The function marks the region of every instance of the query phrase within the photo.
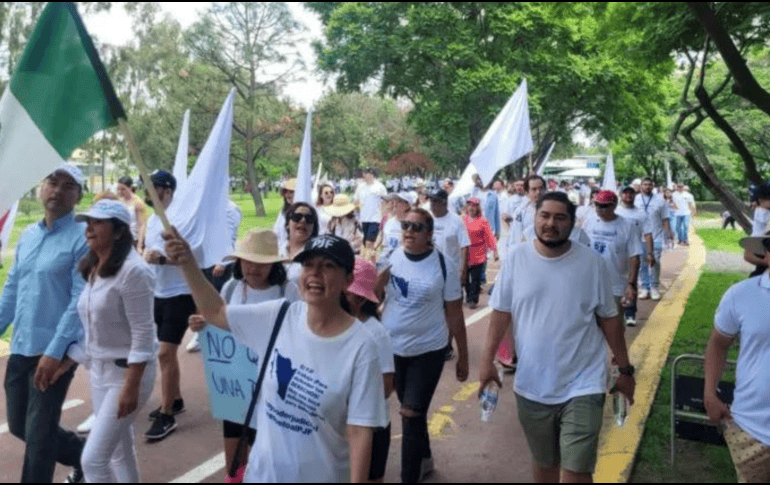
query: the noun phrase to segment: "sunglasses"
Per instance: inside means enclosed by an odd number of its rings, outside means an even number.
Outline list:
[[[427,229],[427,225],[425,223],[421,222],[401,221],[401,227],[402,231],[406,231],[421,232],[426,229]]]
[[[316,220],[315,216],[313,214],[295,213],[290,216],[290,220],[298,224],[303,218],[309,224],[314,224]]]
[[[615,204],[595,204],[597,209],[605,209],[610,208]]]

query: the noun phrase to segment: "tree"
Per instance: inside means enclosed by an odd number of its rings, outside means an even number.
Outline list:
[[[233,133],[242,140],[242,154],[257,214],[261,216],[265,214],[260,192],[257,187],[256,160],[265,157],[272,144],[295,129],[297,124],[291,113],[277,109],[275,103],[265,98],[275,98],[280,92],[281,87],[295,78],[303,63],[295,45],[305,28],[294,20],[284,3],[247,3],[231,2],[226,4],[213,4],[199,22],[195,23],[185,35],[186,44],[194,58],[215,68],[226,82],[235,87],[246,115],[233,123]]]
[[[607,16],[607,7],[600,4],[499,3],[402,3],[310,3],[309,7],[320,13],[326,29],[326,44],[316,43],[321,70],[338,75],[337,84],[340,90],[359,90],[369,80],[378,80],[382,93],[408,98],[414,105],[409,121],[435,146],[445,145],[450,158],[442,161],[447,169],[463,166],[496,115],[523,79],[527,79],[530,90],[530,111],[536,148],[532,154],[536,162],[542,159],[553,141],[568,139],[575,128],[611,139],[642,118],[653,115],[657,93],[653,77],[649,72],[639,70],[605,46],[605,39],[598,35]]]

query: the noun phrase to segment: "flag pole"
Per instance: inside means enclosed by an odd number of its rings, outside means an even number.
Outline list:
[[[142,160],[141,156],[134,140],[133,134],[128,125],[127,121],[123,118],[118,118],[119,126],[125,137],[131,154],[138,166],[141,177],[153,203],[153,208],[160,219],[165,230],[170,229],[170,224],[167,217],[156,190],[150,179],[148,171]]]

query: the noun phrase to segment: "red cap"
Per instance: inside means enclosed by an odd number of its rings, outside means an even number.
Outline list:
[[[468,200],[468,204],[480,205],[480,200],[477,198],[471,198]]]
[[[617,195],[613,191],[607,190],[602,190],[595,195],[594,200],[596,203],[607,204],[617,203],[618,199]]]

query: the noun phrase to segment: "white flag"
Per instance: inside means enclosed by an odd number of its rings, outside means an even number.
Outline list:
[[[296,181],[296,185],[294,197],[294,202],[303,202],[312,204],[311,198],[311,161],[312,157],[311,138],[312,110],[309,110],[307,117],[306,126],[301,151]]]
[[[673,190],[673,185],[671,175],[670,164],[669,160],[665,160],[666,178],[666,187]]]
[[[0,217],[0,245],[2,249],[7,249],[10,237],[15,221],[16,216],[18,209],[19,201],[17,200],[6,214]]]
[[[187,179],[187,173],[189,146],[189,129],[190,111],[188,108],[184,114],[174,165],[173,170],[173,174],[177,182],[177,191]]]
[[[207,268],[221,262],[231,249],[232,241],[223,235],[229,234],[227,217],[230,147],[233,119],[233,101],[236,90],[232,89],[221,110],[207,141],[200,154],[186,182],[176,192],[172,203],[167,212],[170,221],[190,244],[193,249],[201,248],[202,260],[198,262],[200,267]]]
[[[545,169],[546,165],[548,162],[552,151],[555,146],[555,142],[553,142],[549,148],[547,153],[543,161],[543,162],[538,169],[537,174],[537,175],[542,176],[543,176]]]
[[[322,163],[319,162],[319,164],[311,194],[311,199],[312,199],[311,203],[315,206],[316,199],[318,194],[318,188],[321,183],[322,177]]]
[[[613,158],[612,153],[609,153],[607,157],[602,188],[604,190],[609,190],[618,193],[618,189],[615,175],[614,162]]]
[[[524,79],[521,84],[492,124],[479,144],[469,159],[478,172],[484,185],[488,185],[499,170],[507,166],[533,150],[533,143],[530,130],[530,122],[527,95],[527,83]]]
[[[472,163],[469,163],[449,196],[450,198],[455,197],[464,197],[472,192],[474,185],[473,176],[478,173],[476,169]]]

